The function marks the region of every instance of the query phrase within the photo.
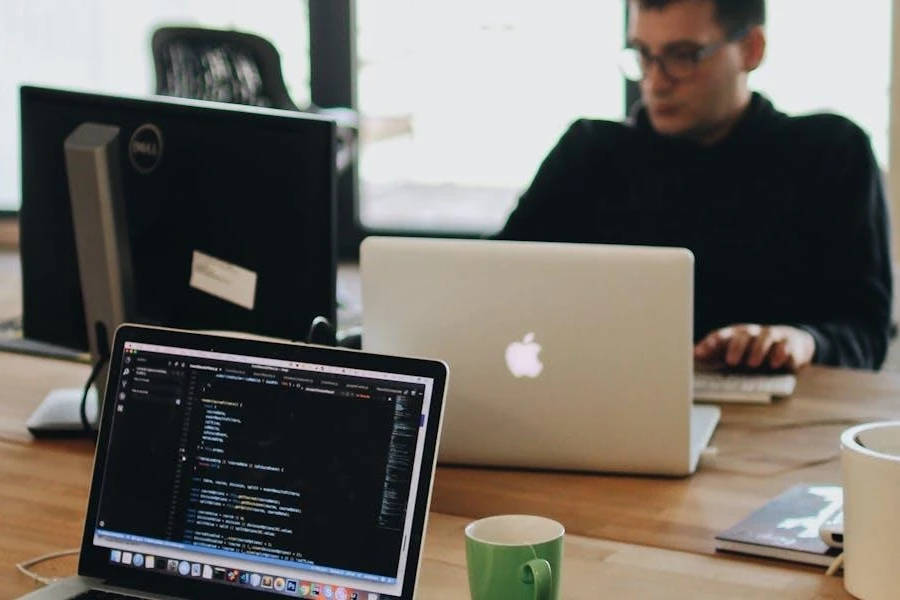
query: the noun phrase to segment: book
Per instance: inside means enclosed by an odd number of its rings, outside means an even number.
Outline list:
[[[843,497],[841,486],[832,485],[815,485],[802,483],[793,486],[733,526],[716,536],[716,550],[758,556],[827,567],[840,555],[841,549],[829,547],[820,536],[820,528],[827,519],[842,509]]]

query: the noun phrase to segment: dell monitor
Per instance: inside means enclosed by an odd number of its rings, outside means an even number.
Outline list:
[[[22,174],[21,241],[24,337],[80,350],[90,349],[98,368],[115,326],[125,320],[189,329],[228,330],[292,340],[305,339],[316,317],[335,318],[335,124],[330,121],[301,113],[157,97],[139,99],[24,86],[21,91]],[[27,426],[35,435],[89,431],[89,413],[97,414],[97,393],[86,390],[54,390],[30,417]],[[102,370],[97,385],[102,390]]]
[[[305,339],[314,317],[323,316],[334,322],[336,264],[335,237],[336,142],[335,123],[306,113],[161,97],[132,98],[26,86],[21,88],[22,200],[20,214],[24,337],[81,350],[89,348],[64,151],[64,140],[83,123],[118,127],[119,183],[126,234],[130,247],[135,321],[188,329],[229,330],[293,340]]]

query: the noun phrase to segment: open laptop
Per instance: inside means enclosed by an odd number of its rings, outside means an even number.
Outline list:
[[[120,597],[103,595],[98,590],[140,598],[274,599],[285,596],[323,600],[413,599],[428,511],[447,374],[444,363],[315,346],[268,342],[127,325],[116,332],[78,569],[79,574],[24,597],[30,600]]]
[[[439,460],[444,463],[687,476],[694,471],[719,419],[720,409],[712,405],[692,405],[693,255],[686,249],[552,243],[369,237],[362,243],[360,264],[364,331],[361,344],[367,351],[432,356],[447,362],[454,374],[454,386],[448,400]]]

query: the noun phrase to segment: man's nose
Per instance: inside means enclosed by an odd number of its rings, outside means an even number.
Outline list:
[[[668,92],[674,87],[676,82],[666,73],[661,65],[658,61],[652,61],[650,64],[646,65],[642,82],[642,86],[646,92],[656,94]]]

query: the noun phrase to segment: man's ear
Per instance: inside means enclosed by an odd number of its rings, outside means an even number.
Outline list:
[[[754,71],[760,66],[765,56],[766,44],[766,36],[763,27],[759,26],[754,26],[748,33],[742,42],[744,69],[747,73]]]

